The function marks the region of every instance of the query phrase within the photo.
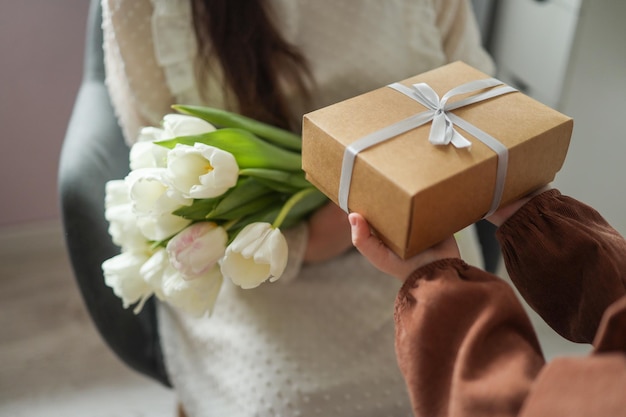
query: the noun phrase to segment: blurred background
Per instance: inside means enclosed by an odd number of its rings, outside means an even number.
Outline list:
[[[88,0],[0,0],[0,117],[2,153],[0,171],[0,325],[4,330],[0,336],[0,416],[174,416],[175,402],[169,391],[126,369],[105,347],[90,323],[76,289],[64,250],[57,198],[58,159],[69,116],[81,79]],[[626,234],[626,196],[624,192],[626,141],[623,125],[626,115],[626,7],[624,0],[477,0],[473,2],[485,44],[498,64],[497,77],[576,120],[568,158],[555,183],[562,191],[595,206],[622,234]],[[544,329],[548,356],[558,354],[572,347],[550,342],[549,330]]]

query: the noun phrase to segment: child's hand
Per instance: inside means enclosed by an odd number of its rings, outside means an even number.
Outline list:
[[[452,236],[438,244],[411,258],[403,260],[394,253],[376,237],[372,235],[369,226],[364,218],[359,213],[350,213],[349,218],[352,229],[352,242],[359,251],[364,256],[378,269],[403,281],[414,271],[419,268],[437,260],[448,258],[460,258],[460,253],[456,242]]]

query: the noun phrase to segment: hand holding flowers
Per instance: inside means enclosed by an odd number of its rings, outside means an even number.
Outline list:
[[[274,281],[281,277],[286,265],[288,249],[286,241],[280,230],[295,224],[326,202],[326,198],[306,180],[301,169],[300,138],[289,132],[231,113],[206,107],[188,106],[174,106],[178,111],[186,114],[169,114],[164,117],[161,128],[145,127],[130,152],[131,171],[125,179],[110,181],[106,189],[105,212],[113,242],[121,248],[122,253],[102,263],[105,281],[122,300],[124,308],[137,303],[135,311],[139,311],[147,299],[153,295],[194,315],[202,315],[210,312],[216,300],[224,277],[245,289],[254,288],[267,280]]]

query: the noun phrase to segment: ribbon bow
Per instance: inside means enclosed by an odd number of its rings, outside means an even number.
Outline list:
[[[429,142],[434,145],[447,145],[451,143],[457,148],[467,148],[471,146],[471,142],[461,135],[455,128],[447,113],[448,109],[446,108],[447,102],[451,96],[449,92],[440,99],[436,92],[426,83],[413,84],[413,91],[408,91],[409,95],[427,108],[432,112],[432,124],[429,136]],[[404,86],[400,84],[393,84],[389,87],[399,90]]]
[[[518,91],[494,78],[490,78],[466,83],[452,89],[439,98],[436,92],[426,83],[418,83],[410,87],[397,83],[390,84],[389,87],[413,99],[428,109],[363,137],[346,147],[343,159],[338,196],[339,206],[348,213],[348,198],[354,162],[358,153],[372,146],[387,140],[432,121],[432,125],[429,135],[429,142],[435,145],[446,145],[451,144],[458,148],[467,148],[471,146],[471,142],[461,135],[453,126],[459,126],[482,142],[496,153],[498,157],[498,163],[494,193],[491,206],[486,216],[492,214],[499,206],[504,188],[504,183],[508,162],[508,149],[496,139],[480,129],[451,112],[455,109],[505,94]],[[455,96],[476,92],[485,89],[489,90],[478,93],[452,103],[448,104],[449,99]]]

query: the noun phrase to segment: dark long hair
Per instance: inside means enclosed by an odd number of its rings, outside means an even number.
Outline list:
[[[273,24],[271,11],[265,0],[191,0],[194,19],[194,27],[199,47],[199,57],[200,81],[208,68],[210,60],[218,58],[223,73],[226,97],[234,99],[237,112],[284,128],[293,129],[299,126],[299,120],[295,120],[285,95],[285,85],[295,89],[304,99],[308,98],[312,78],[305,57],[292,45],[286,42]]]

